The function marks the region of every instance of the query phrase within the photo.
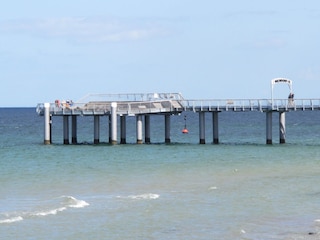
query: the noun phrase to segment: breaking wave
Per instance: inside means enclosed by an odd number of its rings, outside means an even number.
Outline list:
[[[44,216],[51,215],[55,215],[59,212],[61,212],[67,209],[65,207],[61,207],[61,208],[50,210],[33,213],[30,213],[30,216]]]
[[[10,214],[4,214],[4,216],[2,220],[0,215],[0,224],[7,224],[21,221],[29,218],[36,217],[42,217],[50,215],[55,215],[68,209],[69,208],[81,208],[85,207],[89,205],[86,201],[77,199],[71,196],[61,196],[60,198],[54,199],[50,201],[50,207],[46,207],[42,206],[37,208],[42,208],[41,210],[37,210],[30,212],[21,212],[20,214],[16,212]],[[62,199],[58,202],[56,202],[57,199]]]
[[[151,193],[146,193],[148,194],[134,195],[130,195],[126,197],[117,196],[119,197],[117,198],[122,198],[133,199],[142,200],[157,199],[161,196],[160,195]]]
[[[0,219],[0,224],[7,223],[11,223],[21,221],[24,219],[20,216],[16,216],[18,217],[13,217],[1,220]]]
[[[83,200],[79,200],[71,196],[63,196],[60,198],[64,198],[67,205],[67,207],[74,208],[82,208],[86,206],[89,206],[89,202],[88,204],[87,202]]]

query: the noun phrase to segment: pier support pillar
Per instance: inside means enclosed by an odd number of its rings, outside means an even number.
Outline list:
[[[285,142],[286,135],[285,122],[285,112],[279,112],[279,135],[280,139],[279,140],[280,144],[284,144]]]
[[[100,141],[100,116],[96,115],[94,115],[94,144],[98,144]]]
[[[111,130],[112,132],[111,127],[111,115],[108,115],[108,127],[109,139],[109,143],[110,145],[112,141],[111,140]]]
[[[143,129],[142,124],[143,126],[142,121],[142,115],[137,115],[136,118],[136,130],[137,144],[142,144],[143,142],[143,132],[142,134]]]
[[[111,124],[110,122],[111,128],[110,130],[111,134],[111,139],[110,143],[113,144],[117,144],[117,102],[112,102],[111,105]]]
[[[199,115],[199,132],[200,144],[205,144],[205,112],[201,112],[200,110]]]
[[[216,111],[212,113],[213,132],[213,142],[214,144],[218,144],[219,142],[219,135],[218,120],[218,112]]]
[[[272,144],[272,111],[268,111],[267,113],[266,111],[266,144]]]
[[[50,113],[50,103],[45,103],[44,106],[44,138],[44,144],[50,144],[52,143],[51,136],[51,127],[52,123]]]
[[[126,116],[122,115],[121,117],[120,115],[120,127],[121,135],[120,144],[126,144]]]
[[[73,115],[72,116],[72,144],[77,144],[77,116]]]
[[[166,114],[165,117],[165,143],[169,143],[171,142],[170,135],[170,127],[171,119],[169,114]]]
[[[145,115],[145,143],[149,144],[151,143],[150,134],[150,115]]]
[[[64,140],[64,144],[69,144],[69,116],[64,115],[63,118],[63,124]]]

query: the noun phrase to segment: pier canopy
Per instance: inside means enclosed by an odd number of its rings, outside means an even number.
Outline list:
[[[181,112],[183,108],[182,102],[184,99],[180,93],[129,93],[127,94],[89,94],[77,101],[65,100],[55,100],[55,102],[50,104],[50,111],[52,115],[109,115],[111,111],[112,103],[117,102],[117,114],[120,115],[154,114],[161,113],[165,113],[176,114]],[[38,104],[37,108],[37,112],[40,116],[44,114],[44,104]]]

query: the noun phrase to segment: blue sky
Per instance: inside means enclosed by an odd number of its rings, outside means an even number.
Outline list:
[[[206,0],[193,1],[189,0],[163,0],[159,1],[141,0],[121,0],[117,1],[99,0],[59,0],[51,1],[29,0],[12,0],[3,2],[0,11],[0,51],[1,107],[22,106],[34,106],[41,102],[52,102],[56,99],[71,99],[76,101],[88,93],[181,92],[185,98],[194,99],[271,98],[270,80],[277,77],[285,77],[293,80],[293,88],[296,98],[320,98],[320,59],[319,54],[320,32],[320,0],[271,0],[267,1],[237,0],[216,1]],[[279,85],[275,91],[275,97],[287,97],[288,87]]]

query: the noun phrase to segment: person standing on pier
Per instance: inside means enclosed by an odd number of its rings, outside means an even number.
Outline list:
[[[294,94],[292,93],[290,93],[288,97],[288,106],[293,106],[294,104]]]

